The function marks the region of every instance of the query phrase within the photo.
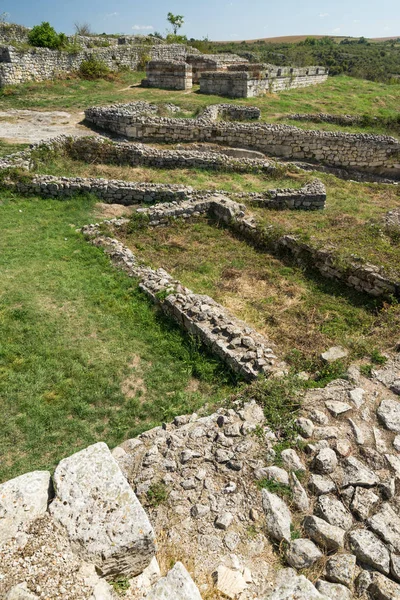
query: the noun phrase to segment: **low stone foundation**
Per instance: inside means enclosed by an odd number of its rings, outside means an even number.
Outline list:
[[[139,287],[186,331],[197,338],[236,373],[247,380],[252,380],[262,373],[281,372],[286,369],[285,364],[277,360],[273,345],[250,327],[235,317],[208,296],[196,294],[183,286],[162,269],[155,270],[142,266],[133,253],[118,240],[99,235],[99,231],[96,225],[83,228],[83,233],[91,238],[94,245],[103,247],[113,262],[121,267],[131,276],[139,278],[140,282]],[[242,213],[242,206],[221,197],[213,197],[209,203],[209,209],[215,217],[227,223],[237,212]]]
[[[185,62],[177,61],[159,61],[154,60],[148,62],[146,65],[146,79],[142,80],[142,87],[159,88],[177,90],[188,90],[192,88],[192,67]]]
[[[328,77],[328,70],[323,67],[310,67],[301,69],[276,67],[265,65],[250,64],[229,66],[226,71],[218,72],[205,72],[201,74],[200,83],[200,92],[212,95],[219,95],[233,98],[250,97],[255,97],[270,93],[323,83]]]
[[[188,142],[209,142],[229,146],[252,149],[273,155],[298,160],[307,160],[345,169],[382,175],[395,179],[400,179],[400,142],[395,138],[381,135],[359,134],[313,130],[305,130],[286,125],[257,123],[251,124],[217,121],[210,119],[210,113],[197,119],[179,119],[145,116],[132,103],[128,105],[114,105],[107,107],[93,107],[85,111],[86,119],[96,126],[130,138],[147,142],[169,143]]]
[[[73,137],[61,136],[52,140],[38,144],[32,150],[47,151],[64,154],[72,159],[99,164],[111,164],[135,166],[143,166],[167,169],[186,168],[207,169],[232,172],[253,172],[274,173],[278,168],[274,162],[266,159],[238,158],[230,157],[220,153],[210,151],[206,152],[201,152],[193,150],[166,150],[152,147],[147,145],[122,142],[112,142],[104,138],[87,136],[81,137]]]

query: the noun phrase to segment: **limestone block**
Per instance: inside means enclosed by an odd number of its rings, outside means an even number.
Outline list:
[[[151,589],[149,593],[146,597],[146,600],[202,600],[198,589],[187,571],[181,562],[177,562],[173,568],[168,573],[166,577],[160,579]]]
[[[35,471],[20,476],[14,479],[8,481],[0,485],[0,545],[13,538],[22,524],[30,522],[43,515],[47,510],[51,485],[50,473],[46,471]]]
[[[73,547],[87,562],[93,562],[104,576],[119,575],[136,576],[147,567],[155,553],[154,533],[147,516],[105,443],[97,443],[61,461],[57,467],[54,476],[54,481],[56,496],[50,507],[50,511],[56,521],[65,527]]]

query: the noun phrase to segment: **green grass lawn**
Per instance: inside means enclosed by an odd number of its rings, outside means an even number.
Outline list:
[[[0,273],[0,404],[1,408],[0,481],[34,469],[51,468],[60,459],[96,441],[105,440],[111,447],[177,414],[189,412],[207,404],[211,406],[220,401],[232,390],[233,383],[229,374],[153,308],[138,289],[136,282],[112,267],[102,250],[91,246],[75,228],[93,220],[93,200],[81,198],[65,202],[47,201],[35,198],[23,199],[0,193]]]
[[[89,106],[140,100],[145,100],[159,103],[173,102],[192,114],[209,104],[228,101],[220,96],[203,95],[198,93],[198,86],[194,87],[191,93],[176,91],[142,88],[138,86],[145,73],[125,73],[111,80],[86,81],[74,77],[52,82],[28,83],[16,86],[10,86],[0,90],[0,101],[3,110],[8,108],[25,109],[82,111]],[[393,117],[398,116],[400,101],[400,85],[390,85],[343,76],[331,77],[324,84],[273,94],[268,94],[264,97],[235,100],[229,99],[229,103],[258,106],[261,110],[263,120],[273,122],[281,119],[287,113],[325,112],[335,114],[366,114],[370,116]],[[346,131],[365,131],[379,133],[383,132],[395,135],[395,131],[378,127],[369,127],[365,129],[358,127],[345,127]],[[321,123],[313,125],[314,129],[338,130],[336,126]]]
[[[167,227],[135,230],[131,233],[116,232],[138,257],[151,266],[164,268],[184,284],[198,293],[206,293],[275,342],[282,355],[290,358],[294,350],[308,360],[315,361],[320,353],[330,346],[340,344],[350,349],[354,358],[368,355],[374,347],[381,349],[391,347],[397,340],[400,321],[400,306],[383,306],[375,300],[359,294],[344,286],[284,263],[265,252],[257,250],[245,242],[238,239],[228,230],[209,223],[204,217],[193,221],[175,221]]]

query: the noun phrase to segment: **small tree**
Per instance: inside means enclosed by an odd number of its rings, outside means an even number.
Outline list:
[[[184,17],[181,15],[173,15],[170,11],[167,16],[167,21],[171,24],[173,29],[174,35],[176,35],[179,28],[181,28],[184,23]]]
[[[92,33],[90,24],[87,22],[79,23],[81,22],[75,22],[74,25],[74,29],[75,27],[76,34],[83,36],[90,36]]]

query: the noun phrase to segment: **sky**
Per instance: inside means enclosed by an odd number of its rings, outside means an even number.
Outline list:
[[[327,35],[377,37],[400,36],[400,0],[288,0],[276,1],[256,0],[170,0],[150,0],[138,2],[131,0],[0,0],[0,12],[8,12],[7,20],[30,27],[43,21],[49,21],[57,30],[69,34],[74,33],[74,22],[88,22],[94,32],[101,33],[147,34],[157,31],[165,35],[168,25],[166,17],[168,12],[185,16],[185,23],[180,32],[189,38],[217,40],[234,40],[293,35]]]

